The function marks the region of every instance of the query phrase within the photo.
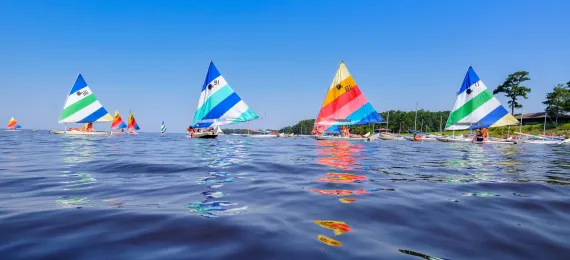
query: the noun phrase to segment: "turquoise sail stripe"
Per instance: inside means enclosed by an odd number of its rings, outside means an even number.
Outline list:
[[[198,109],[195,115],[193,125],[197,122],[203,119],[210,111],[227,98],[235,91],[228,85],[230,84],[227,84],[221,88],[207,99],[205,103]]]
[[[244,122],[254,120],[260,117],[254,112],[250,109],[249,108],[244,112],[239,116],[239,117],[232,121],[232,125],[233,123],[237,123]]]

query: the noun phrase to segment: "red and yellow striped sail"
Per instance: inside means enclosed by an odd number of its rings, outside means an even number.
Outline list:
[[[140,129],[135,119],[133,113],[132,115],[132,111],[129,111],[128,126],[128,130],[138,130]]]
[[[314,126],[313,132],[321,134],[325,131],[337,132],[340,125],[349,125],[370,124],[380,122],[384,122],[384,120],[372,106],[360,89],[349,72],[344,62],[341,61],[322,105]]]
[[[8,123],[7,128],[10,129],[14,129],[18,124],[16,120],[12,117]]]

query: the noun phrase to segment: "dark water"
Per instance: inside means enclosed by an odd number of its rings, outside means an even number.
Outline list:
[[[2,132],[0,140],[0,259],[353,259],[420,259],[427,256],[448,259],[567,259],[570,254],[570,146],[524,145],[476,145],[387,141],[367,142],[331,142],[308,139],[253,139],[227,136],[214,140],[188,140],[182,135],[141,134],[136,136],[86,137],[50,135],[46,132]],[[333,247],[316,239],[319,234],[338,241]],[[349,173],[357,176],[327,175],[330,173]],[[344,198],[355,199],[350,203],[340,202]],[[345,222],[318,222],[314,220],[328,220]]]

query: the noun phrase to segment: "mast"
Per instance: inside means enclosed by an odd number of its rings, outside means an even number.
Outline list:
[[[415,118],[414,123],[414,130],[417,130],[417,126],[416,121],[417,123],[417,117],[418,103],[416,102]]]
[[[542,135],[546,135],[546,115],[548,115],[548,111],[547,113],[545,109],[544,111],[544,127],[542,131]]]
[[[388,133],[389,125],[389,112],[391,111],[388,111],[386,123],[386,133]]]
[[[521,108],[521,113],[520,120],[521,120],[520,124],[520,128],[519,132],[523,133],[522,132],[523,118],[523,108]]]

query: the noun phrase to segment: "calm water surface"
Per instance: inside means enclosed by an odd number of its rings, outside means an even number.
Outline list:
[[[256,139],[228,136],[213,140],[188,140],[181,134],[142,134],[133,136],[83,137],[50,135],[45,131],[1,132],[0,169],[0,259],[343,259],[418,259],[430,257],[445,259],[567,259],[570,254],[570,146],[524,145],[476,145],[387,141],[365,142],[340,142],[290,138],[276,139]]]

